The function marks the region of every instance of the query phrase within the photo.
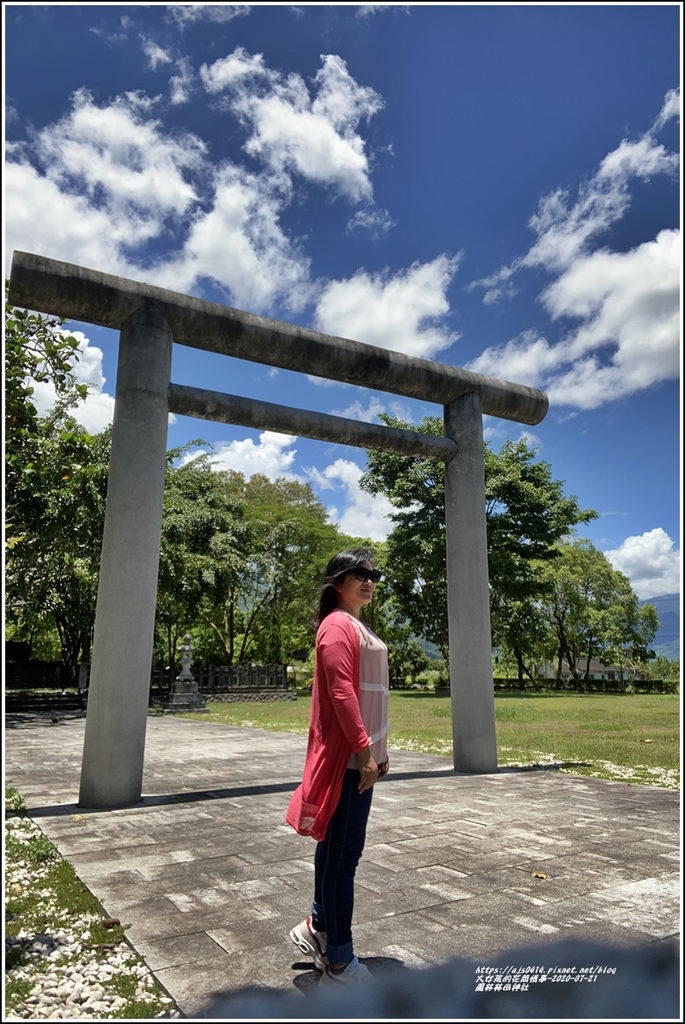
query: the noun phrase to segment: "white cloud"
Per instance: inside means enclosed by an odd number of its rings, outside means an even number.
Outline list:
[[[542,449],[543,443],[538,435],[531,431],[522,429],[517,440],[524,441],[528,446],[530,448],[538,452]]]
[[[679,118],[681,105],[680,100],[680,94],[679,90],[669,90],[665,97],[662,108],[651,129],[652,133],[656,133],[671,120]]]
[[[253,5],[223,4],[172,4],[166,8],[181,27],[201,20],[205,20],[221,24],[249,14]]]
[[[326,378],[317,377],[312,375],[307,375],[307,380],[311,383],[319,387],[326,388],[341,387],[345,388],[354,386],[333,380],[330,380]]]
[[[65,192],[54,182],[41,174],[30,164],[13,160],[6,162],[4,176],[6,223],[6,257],[9,262],[13,250],[27,251],[114,273],[125,274],[129,267],[116,248],[125,235],[126,220],[115,223],[105,210],[93,208],[86,196]],[[6,277],[10,269],[6,266]]]
[[[112,422],[114,409],[114,397],[103,390],[106,381],[102,371],[103,354],[101,349],[91,344],[88,338],[80,331],[74,331],[70,334],[79,341],[78,358],[73,365],[73,372],[77,383],[86,383],[90,386],[87,398],[71,408],[70,413],[90,434],[101,433]],[[56,394],[53,385],[48,382],[33,382],[34,392],[32,399],[39,415],[45,415],[55,406]]]
[[[5,171],[6,209],[12,210],[7,219],[7,250],[22,249],[131,277],[140,277],[142,270],[127,254],[162,234],[170,221],[177,222],[197,202],[198,194],[186,176],[204,166],[205,145],[194,135],[165,136],[159,123],[149,116],[155,103],[135,94],[127,94],[99,108],[86,90],[79,90],[73,98],[72,110],[59,121],[37,132],[31,149],[22,145],[9,146]]]
[[[632,200],[628,185],[633,177],[645,180],[657,174],[675,176],[679,157],[657,142],[654,133],[679,113],[679,92],[669,92],[651,129],[634,142],[625,140],[605,157],[595,175],[579,189],[576,202],[570,205],[568,193],[559,189],[544,197],[530,223],[538,238],[529,251],[489,277],[468,287],[485,286],[485,301],[496,301],[515,292],[515,276],[525,268],[541,267],[555,276],[539,297],[553,321],[578,322],[556,345],[534,331],[526,332],[498,347],[489,348],[467,366],[474,372],[516,381],[546,389],[552,405],[585,410],[677,378],[680,370],[680,286],[682,249],[679,229],[668,229],[626,252],[590,251],[590,243],[625,214]]]
[[[631,177],[647,178],[656,174],[676,174],[678,165],[678,156],[669,152],[648,135],[633,143],[623,140],[617,149],[607,155],[593,178],[580,188],[576,202],[568,207],[568,193],[560,189],[542,199],[536,214],[528,222],[539,238],[518,264],[521,268],[542,267],[550,271],[561,271],[571,266],[572,262],[587,253],[588,243],[606,230],[623,216],[630,205],[631,199],[628,184]]]
[[[399,12],[409,15],[411,12],[411,5],[395,4],[385,4],[359,4],[355,12],[355,18],[366,18],[374,15],[378,13],[383,13],[391,11],[395,14]]]
[[[340,484],[344,489],[346,503],[342,510],[335,506],[328,508],[328,514],[342,532],[352,536],[375,541],[385,540],[392,529],[392,524],[387,517],[392,512],[396,511],[383,495],[374,496],[360,489],[359,482],[363,470],[351,460],[339,459],[322,471],[324,480],[333,485]]]
[[[215,95],[233,87],[246,79],[264,78],[270,83],[277,82],[278,76],[267,69],[262,54],[249,54],[243,47],[238,47],[235,51],[209,65],[203,64],[200,70],[200,76],[207,93]]]
[[[358,210],[349,220],[346,229],[347,234],[354,234],[360,230],[368,231],[372,238],[377,239],[387,234],[398,223],[391,218],[387,210],[370,210]]]
[[[641,294],[657,295],[661,293],[669,298],[678,287],[679,257],[681,253],[679,230],[663,230],[654,241],[644,243],[623,254],[601,250],[577,260],[542,293],[541,300],[554,320],[564,316],[580,318],[590,322],[585,327],[595,329],[597,318],[606,316],[606,307],[630,305],[629,316],[635,316],[634,301],[629,300],[637,287]],[[670,314],[672,304],[667,300],[666,306]],[[613,321],[621,322],[614,312]],[[664,304],[656,301],[657,310]]]
[[[343,410],[331,410],[331,414],[353,419],[368,423],[373,422],[381,413],[385,412],[385,405],[376,396],[370,396],[368,400],[368,404],[365,409],[360,400],[356,400],[350,405]]]
[[[488,349],[467,366],[472,371],[545,388],[553,405],[589,409],[678,377],[680,360],[680,292],[681,252],[680,231],[661,231],[654,241],[645,243],[626,253],[598,252],[578,260],[547,289],[541,298],[553,319],[574,318],[584,321],[556,345],[530,331],[500,347]]]
[[[260,433],[257,444],[252,437],[217,445],[210,454],[210,462],[217,471],[237,471],[249,478],[255,474],[261,474],[273,481],[279,478],[285,478],[291,480],[300,480],[304,478],[291,470],[298,450],[292,447],[297,441],[296,437],[268,431]]]
[[[288,310],[299,311],[310,296],[309,263],[283,232],[278,219],[289,194],[267,174],[255,175],[226,163],[214,168],[208,163],[205,144],[193,135],[166,135],[150,114],[156,105],[129,94],[99,108],[84,90],[75,95],[71,113],[38,133],[28,161],[26,146],[9,146],[5,175],[7,257],[17,248],[189,293],[206,277],[225,288],[231,305],[267,313],[281,300]],[[170,257],[160,255],[151,267],[145,248],[151,240],[165,241],[166,236],[178,238]]]
[[[677,154],[668,152],[654,137],[653,133],[679,114],[679,94],[673,90],[667,94],[660,113],[651,129],[635,141],[624,140],[604,158],[595,174],[579,188],[575,202],[570,202],[569,190],[557,189],[543,197],[529,225],[538,238],[528,252],[491,276],[472,283],[471,288],[481,286],[486,288],[484,302],[495,302],[516,292],[512,278],[523,269],[541,267],[552,273],[567,270],[574,261],[587,255],[589,242],[603,233],[624,215],[632,200],[628,187],[631,177],[646,179],[658,174],[676,176],[679,163]]]
[[[133,27],[133,21],[127,16],[122,16],[119,20],[120,30],[114,30],[101,28],[97,26],[91,27],[87,30],[101,40],[107,46],[111,48],[127,40],[130,29]]]
[[[238,47],[234,52],[211,65],[203,65],[200,74],[205,87],[212,94],[226,92],[228,104],[251,132],[244,147],[249,154],[261,160],[277,175],[296,173],[311,181],[336,188],[353,201],[371,198],[372,192],[364,141],[357,131],[360,122],[373,116],[382,106],[382,101],[373,89],[359,85],[350,75],[344,61],[337,55],[322,55],[322,64],[314,79],[315,92],[312,98],[305,79],[296,74],[284,75],[266,68],[262,54],[253,55]]]
[[[291,170],[357,197],[369,197],[368,161],[355,126],[381,106],[376,93],[355,83],[341,58],[325,56],[310,92],[302,77],[268,70],[262,58],[239,50],[201,71],[207,89],[218,91],[229,88],[229,102],[251,130],[248,146],[268,167],[257,174],[227,162],[211,161],[207,145],[193,133],[166,130],[156,116],[163,99],[129,92],[99,104],[85,87],[74,94],[70,110],[57,121],[36,131],[29,142],[7,144],[5,180],[7,258],[16,248],[188,293],[199,289],[207,279],[222,287],[230,304],[266,315],[282,309],[298,314],[313,297],[309,260],[281,227],[281,214],[293,197]],[[176,105],[186,103],[196,82],[189,58],[180,59],[170,80],[170,101]],[[168,62],[169,54],[147,38],[143,43],[153,67]],[[182,21],[215,16],[212,5],[193,5],[178,16]],[[367,224],[381,229],[386,216],[366,207]],[[286,114],[272,121],[274,105]],[[236,7],[230,17],[246,11]]]
[[[186,103],[190,100],[191,96],[194,77],[191,62],[189,58],[185,57],[180,59],[176,63],[177,73],[171,77],[169,81],[170,95],[170,102],[174,105],[180,105]]]
[[[230,164],[217,169],[211,209],[196,216],[184,245],[175,259],[161,263],[146,276],[151,282],[185,292],[191,291],[197,281],[203,278],[211,279],[226,289],[234,306],[252,311],[269,310],[279,299],[291,310],[300,310],[310,295],[308,260],[292,246],[279,226],[280,196],[267,177],[254,175]]]
[[[156,70],[159,64],[164,64],[171,63],[172,59],[168,52],[161,47],[153,40],[142,36],[141,41],[143,51],[148,60],[148,64],[153,71]]]
[[[613,567],[628,577],[635,592],[641,600],[652,598],[669,593],[680,592],[680,552],[674,549],[674,542],[662,528],[656,528],[639,536],[628,537],[618,548],[605,551],[605,555]]]
[[[333,489],[334,485],[332,481],[327,477],[317,468],[313,466],[306,469],[306,474],[309,482],[316,491],[327,491]]]
[[[680,350],[680,311],[679,288],[681,251],[679,231],[664,231],[652,242],[641,246],[629,253],[592,257],[558,282],[554,301],[589,305],[588,319],[566,342],[567,360],[579,360],[567,374],[551,380],[548,386],[551,402],[593,409],[610,398],[620,398],[679,376]],[[600,361],[600,354],[608,345],[613,353],[608,364]]]
[[[46,127],[38,135],[34,152],[42,163],[46,176],[65,190],[72,191],[74,179],[78,179],[79,191],[84,186],[92,200],[102,194],[102,204],[114,219],[127,215],[127,229],[137,226],[136,234],[129,241],[138,242],[160,232],[160,219],[167,214],[182,215],[198,199],[195,190],[183,174],[200,166],[206,155],[206,145],[197,136],[187,133],[174,136],[164,134],[159,122],[150,117],[156,102],[138,94],[127,93],[106,106],[98,107],[87,90],[81,89],[74,95],[72,111],[54,125]]]
[[[459,260],[442,255],[429,263],[412,265],[409,269],[392,276],[381,274],[372,275],[362,270],[347,280],[330,282],[325,288],[318,303],[315,318],[317,328],[323,332],[348,338],[414,356],[429,357],[449,347],[459,337],[441,322],[450,311],[447,292]]]
[[[559,354],[544,337],[528,330],[500,347],[489,347],[475,359],[469,362],[466,368],[473,372],[501,379],[524,383],[529,386],[541,387],[548,371],[556,367],[559,361]]]
[[[598,181],[609,179],[621,181],[632,175],[645,179],[659,173],[676,173],[679,165],[678,154],[668,152],[663,145],[655,143],[651,137],[645,136],[635,142],[623,140],[617,148],[605,157],[600,166],[597,176]]]
[[[519,293],[514,281],[514,277],[521,264],[520,259],[513,262],[511,266],[503,267],[491,275],[475,281],[470,282],[467,286],[467,291],[472,291],[480,286],[485,289],[483,300],[484,305],[494,305],[507,298],[511,298]]]

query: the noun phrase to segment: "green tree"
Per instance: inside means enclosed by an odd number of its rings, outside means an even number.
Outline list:
[[[168,466],[166,475],[157,605],[157,654],[171,668],[175,663],[178,643],[185,633],[195,629],[200,619],[206,622],[219,642],[228,663],[233,661],[235,634],[232,619],[234,604],[225,597],[234,593],[244,571],[249,543],[249,530],[245,522],[244,504],[234,496],[227,484],[227,475],[214,472],[208,456],[200,456],[180,467],[176,465],[181,455],[198,442],[191,442],[182,449],[173,449],[168,454]],[[215,625],[204,609],[218,605],[223,609],[225,618]]]
[[[608,655],[623,671],[627,670],[631,673],[644,672],[648,661],[654,657],[652,646],[660,625],[656,608],[648,603],[640,607],[637,596],[631,589],[614,613],[618,621],[610,634]]]
[[[65,321],[16,308],[6,302],[4,346],[5,420],[5,518],[8,544],[14,544],[35,522],[35,503],[33,499],[46,442],[46,433],[68,426],[68,410],[86,397],[88,385],[77,383],[73,368],[78,359],[78,340],[63,329]],[[48,382],[55,388],[57,403],[48,423],[39,415],[33,400],[34,384]]]
[[[654,606],[646,605],[641,608],[627,578],[612,567],[604,554],[596,549],[590,541],[576,539],[558,545],[558,559],[547,567],[548,589],[543,608],[556,636],[557,677],[561,677],[562,661],[566,662],[573,678],[579,684],[586,684],[590,671],[590,660],[597,659],[608,665],[613,662],[632,671],[645,663],[652,653],[649,648],[659,626]]]
[[[312,619],[321,580],[322,567],[341,546],[341,537],[336,527],[329,522],[325,508],[314,495],[309,485],[283,478],[273,481],[258,473],[247,480],[235,472],[228,477],[227,484],[243,502],[249,534],[249,548],[238,594],[242,628],[238,660],[281,663],[304,658],[312,644]]]
[[[553,480],[549,464],[536,458],[536,451],[523,440],[505,443],[499,452],[493,452],[487,444],[484,449],[486,505],[490,582],[494,606],[503,610],[538,596],[546,585],[541,566],[556,557],[556,543],[576,526],[597,517],[594,511],[580,509],[576,498],[564,496],[562,481]],[[397,510],[392,516],[394,528],[388,539],[388,572],[401,611],[416,634],[434,642],[448,660],[448,637],[446,595],[444,472],[441,462],[377,452],[367,452],[367,469],[362,478],[362,487],[373,494],[383,493]],[[443,428],[441,419],[427,417],[418,429],[427,433],[442,434]],[[412,426],[393,417],[382,417],[388,425],[401,428]]]
[[[21,514],[20,527],[6,553],[6,595],[8,614],[20,638],[28,640],[50,618],[55,624],[62,648],[68,650],[73,662],[89,659],[94,622],[111,439],[110,430],[98,435],[90,435],[72,419],[59,415],[37,420],[31,436],[32,455],[24,475],[15,484],[15,515]]]
[[[661,655],[657,655],[655,659],[647,666],[646,673],[648,677],[654,680],[661,680],[666,683],[674,684],[670,692],[676,691],[680,681],[680,661],[667,658]]]
[[[5,473],[6,495],[6,585],[7,620],[17,638],[29,640],[51,620],[55,625],[61,646],[69,651],[73,661],[89,657],[96,593],[110,443],[109,431],[96,437],[89,434],[70,415],[71,408],[86,397],[87,385],[77,383],[73,368],[78,358],[78,340],[63,329],[65,321],[5,305]],[[39,416],[33,399],[35,382],[50,382],[54,388],[57,402],[48,416]]]
[[[554,633],[549,622],[541,612],[539,600],[529,595],[518,600],[493,592],[491,606],[492,635],[494,646],[500,649],[505,663],[511,658],[516,667],[519,684],[523,684],[525,675],[533,682],[536,678],[535,667],[546,660],[554,642]]]
[[[217,473],[211,468],[211,456],[193,461],[182,468],[169,468],[165,505],[158,605],[158,636],[169,664],[173,662],[178,638],[189,629],[198,640],[198,655],[230,665],[237,662],[280,663],[305,659],[313,643],[312,622],[323,566],[345,542],[308,485],[282,479],[273,482],[259,473],[248,480],[239,472]]]

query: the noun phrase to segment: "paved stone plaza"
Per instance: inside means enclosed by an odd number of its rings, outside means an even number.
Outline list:
[[[318,978],[288,940],[288,930],[310,911],[314,841],[296,835],[282,820],[289,797],[299,780],[304,759],[305,737],[152,715],[148,719],[143,801],[131,809],[91,812],[77,806],[84,731],[84,716],[76,712],[53,722],[48,715],[6,715],[6,782],[25,794],[28,811],[110,913],[126,925],[128,938],[188,1018],[202,1017],[215,997],[256,986],[308,994]],[[391,750],[391,773],[376,788],[365,853],[358,870],[355,933],[357,952],[375,974],[389,967],[422,968],[459,957],[484,965],[501,963],[507,951],[543,943],[553,964],[555,944],[563,940],[586,940],[624,949],[674,944],[680,936],[679,792],[572,776],[548,770],[506,770],[490,775],[455,775],[447,758]],[[619,979],[602,978],[607,996]]]

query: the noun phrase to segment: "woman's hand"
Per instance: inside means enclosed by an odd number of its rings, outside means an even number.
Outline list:
[[[369,746],[356,754],[357,760],[357,765],[360,772],[360,781],[358,787],[358,791],[362,793],[369,789],[371,789],[379,777],[379,768],[371,754]]]
[[[378,765],[378,778],[380,779],[384,777],[388,773],[389,769],[389,759],[386,758],[386,760]]]

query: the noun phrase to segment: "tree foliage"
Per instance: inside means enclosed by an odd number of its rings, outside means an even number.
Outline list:
[[[244,551],[248,543],[243,504],[232,496],[226,485],[226,476],[212,471],[208,457],[200,456],[181,466],[175,465],[181,455],[192,446],[193,442],[183,448],[169,451],[166,477],[158,585],[157,620],[158,654],[166,665],[174,666],[179,638],[198,623],[206,607],[223,601],[225,595],[235,593],[244,563]],[[229,665],[233,659],[232,632],[224,623],[224,630],[217,629],[220,640],[228,645],[225,649]]]
[[[5,419],[5,511],[8,540],[10,544],[34,520],[34,505],[32,495],[40,481],[39,477],[46,437],[45,425],[33,401],[35,382],[50,382],[54,388],[58,403],[51,417],[53,428],[69,422],[68,410],[87,395],[87,385],[78,383],[72,368],[78,359],[78,340],[62,329],[65,321],[16,308],[6,302],[4,347]]]
[[[561,675],[562,660],[566,662],[573,678],[578,682],[586,681],[590,673],[590,661],[595,658],[606,664],[612,663],[631,671],[644,664],[653,653],[650,649],[659,625],[655,608],[648,603],[641,607],[629,581],[623,574],[613,568],[604,555],[588,541],[575,539],[558,547],[558,559],[547,571],[549,587],[542,608],[554,632],[557,675]]]
[[[198,642],[198,654],[205,660],[229,665],[242,662],[273,664],[306,657],[313,643],[312,620],[324,564],[346,543],[307,484],[283,479],[272,481],[259,473],[248,480],[239,472],[215,472],[208,457],[196,459],[179,468],[173,465],[179,453],[171,453],[166,486],[157,616],[158,655],[164,654],[165,664],[174,664],[177,641],[189,629]]]
[[[55,623],[62,649],[67,649],[73,662],[89,658],[95,611],[111,437],[109,431],[92,437],[72,419],[48,417],[40,421],[32,437],[32,457],[15,489],[15,515],[21,511],[19,527],[6,553],[6,596],[10,617],[28,639],[49,617]]]
[[[246,531],[242,563],[236,586],[205,602],[204,616],[219,635],[223,631],[230,644],[224,643],[225,651],[238,660],[269,664],[286,662],[296,657],[304,658],[312,643],[312,616],[323,568],[342,543],[336,527],[328,521],[326,510],[314,495],[309,485],[284,479],[272,481],[259,473],[248,479],[236,472],[224,476],[224,488],[243,507]]]
[[[564,495],[562,482],[553,479],[550,464],[536,459],[536,452],[523,440],[505,443],[498,453],[485,446],[485,487],[490,579],[493,603],[500,611],[499,620],[493,615],[494,623],[508,619],[511,609],[540,594],[546,584],[540,567],[556,557],[556,543],[580,524],[597,516],[593,511],[580,509],[576,498]],[[448,629],[447,622],[444,487],[443,467],[437,460],[415,459],[379,452],[367,452],[368,464],[360,485],[372,494],[385,494],[397,511],[391,516],[395,526],[388,540],[388,566],[400,610],[411,624],[415,633],[435,643],[448,659]],[[442,434],[442,420],[428,417],[418,429],[427,433]],[[382,417],[388,425],[405,429],[411,425],[391,417]]]
[[[5,305],[5,473],[6,495],[6,596],[9,621],[21,635],[31,637],[49,618],[55,623],[61,646],[69,651],[72,661],[89,654],[94,614],[110,441],[109,432],[93,438],[70,416],[70,409],[87,395],[87,386],[76,382],[73,367],[78,358],[78,340],[63,330],[64,321]],[[35,382],[51,382],[57,402],[48,416],[40,416],[33,401]]]

